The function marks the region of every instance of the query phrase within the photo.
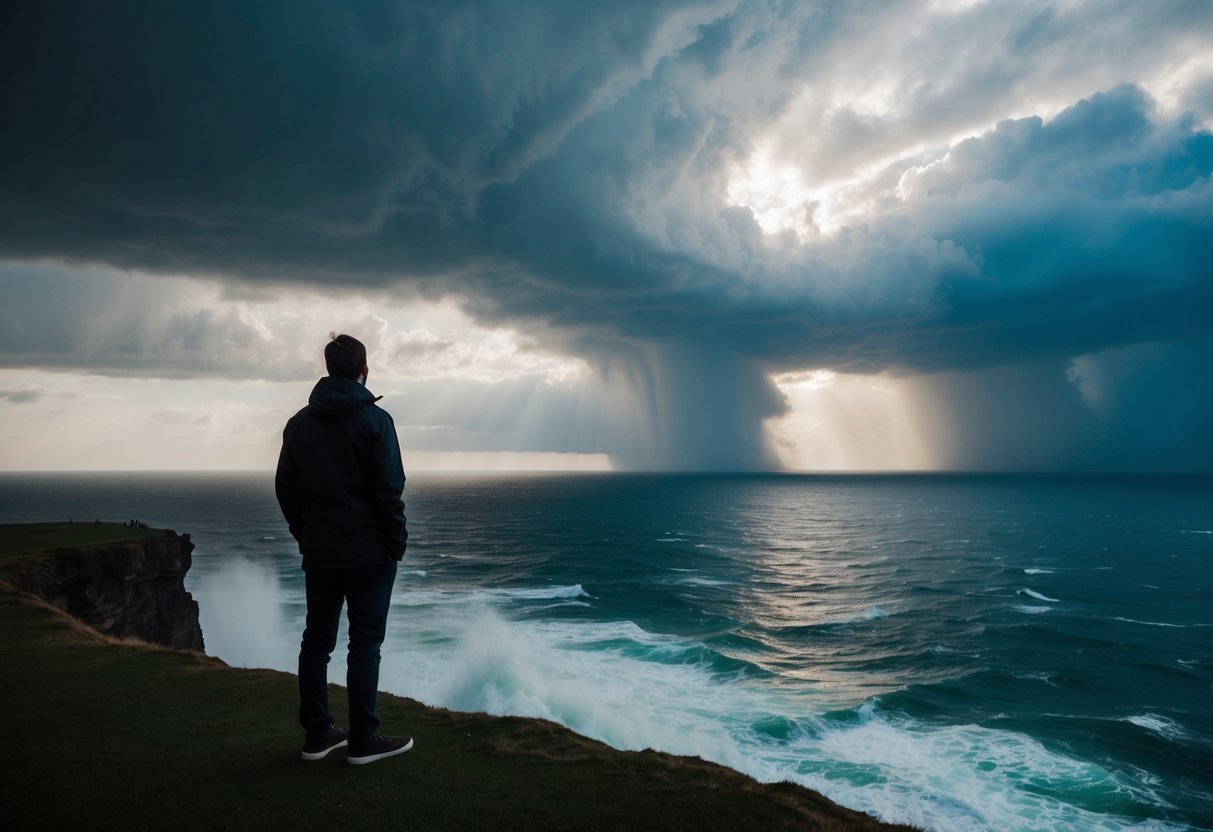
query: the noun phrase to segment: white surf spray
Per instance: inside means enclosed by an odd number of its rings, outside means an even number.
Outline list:
[[[224,560],[215,570],[200,569],[188,587],[199,604],[199,618],[207,651],[233,666],[274,668],[294,672],[299,638],[302,632],[302,614],[297,624],[282,602],[292,595],[282,590],[277,571],[272,561],[256,561],[235,557]],[[300,592],[297,602],[304,602]],[[292,640],[295,647],[286,647]]]
[[[839,802],[896,821],[938,830],[1118,830],[1136,828],[1132,820],[1090,812],[1047,796],[1053,792],[1082,793],[1093,801],[1120,793],[1148,794],[1149,784],[1052,751],[1024,735],[975,726],[936,727],[884,713],[871,703],[850,711],[811,691],[767,684],[758,678],[722,672],[703,659],[704,645],[688,640],[647,632],[630,622],[511,620],[473,591],[462,605],[452,601],[426,610],[423,626],[406,611],[393,622],[384,658],[383,688],[432,704],[461,710],[546,718],[621,749],[652,748],[716,761],[768,782],[791,780],[824,793]]]
[[[1052,603],[1058,603],[1059,599],[1049,597],[1028,588],[1020,589],[1018,593],[1040,601]]]

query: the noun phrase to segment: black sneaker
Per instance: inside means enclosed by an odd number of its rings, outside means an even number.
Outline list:
[[[333,750],[347,745],[348,731],[330,724],[328,728],[323,734],[309,735],[305,743],[301,756],[303,760],[313,761],[322,759]]]
[[[364,742],[349,746],[347,760],[350,765],[364,765],[382,759],[405,753],[413,747],[413,741],[411,737],[403,736],[399,737],[385,736],[375,734]]]

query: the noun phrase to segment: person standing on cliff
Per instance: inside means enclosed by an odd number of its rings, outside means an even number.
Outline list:
[[[402,496],[405,478],[394,421],[365,387],[368,372],[366,347],[352,336],[333,334],[324,351],[328,375],[316,383],[307,405],[287,422],[275,478],[276,497],[302,556],[308,612],[298,661],[299,719],[306,733],[303,760],[319,760],[335,749],[348,745],[347,761],[358,766],[404,753],[414,745],[410,736],[380,736],[376,708],[381,648],[397,566],[406,550],[408,536]],[[336,727],[328,708],[327,665],[336,644],[342,605],[347,605],[349,636],[347,675],[349,731]]]

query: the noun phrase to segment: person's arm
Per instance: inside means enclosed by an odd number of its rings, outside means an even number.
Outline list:
[[[290,426],[289,422],[283,433],[283,442],[278,461],[275,478],[275,492],[279,505],[292,536],[298,541],[301,529],[300,503],[297,491],[297,476],[294,458],[289,449],[290,442],[289,437]]]
[[[408,535],[404,510],[403,493],[405,482],[405,476],[397,434],[391,416],[384,411],[379,411],[384,417],[380,425],[381,429],[376,435],[371,451],[370,482],[372,497],[379,511],[380,524],[390,557],[399,561],[406,552]]]

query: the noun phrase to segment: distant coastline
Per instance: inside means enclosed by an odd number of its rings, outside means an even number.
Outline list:
[[[172,648],[205,652],[198,605],[183,584],[191,565],[194,546],[188,535],[150,527],[134,518],[119,524],[96,519],[90,522],[18,524],[0,526],[0,577],[14,588],[35,595],[104,634],[116,638],[134,638]]]

